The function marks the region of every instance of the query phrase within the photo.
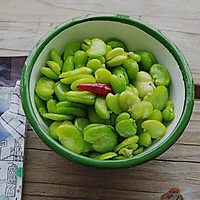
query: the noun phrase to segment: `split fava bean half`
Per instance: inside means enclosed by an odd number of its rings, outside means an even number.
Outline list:
[[[134,119],[139,119],[142,115],[144,111],[143,110],[143,106],[141,101],[139,97],[134,93],[128,90],[126,90],[120,94],[119,100],[121,108],[125,111],[126,111],[132,115],[130,116]]]
[[[173,120],[175,116],[174,111],[174,105],[172,101],[170,100],[169,99],[166,103],[166,107],[162,110],[162,119],[167,122]]]
[[[40,114],[42,115],[46,113],[47,113],[47,109],[45,104],[43,100],[39,98],[37,94],[34,94],[34,101],[36,105],[36,107]]]
[[[164,86],[158,86],[158,87],[153,90],[153,91],[148,93],[144,98],[144,101],[148,101],[152,104],[154,109],[161,110],[164,108],[168,99],[168,91],[166,87]]]
[[[44,67],[44,66],[40,68],[40,72],[47,77],[54,80],[58,80],[58,76],[51,68],[47,67]]]
[[[151,52],[141,51],[136,51],[135,53],[141,56],[141,61],[138,63],[141,65],[142,69],[146,70],[144,71],[149,71],[149,70],[152,65],[157,63],[157,60],[156,59]]]
[[[134,123],[129,120],[122,120],[118,122],[116,126],[116,131],[123,137],[129,137],[135,135],[137,131],[137,127],[135,123]]]
[[[69,71],[74,70],[74,57],[71,55],[70,55],[66,57],[64,64],[62,68],[62,72],[66,72]]]
[[[95,78],[97,82],[102,83],[109,83],[110,81],[111,75],[112,75],[110,71],[104,68],[100,68],[96,70],[95,73]]]
[[[63,62],[61,56],[58,51],[54,48],[53,49],[52,48],[50,52],[51,58],[52,60],[59,64],[60,68],[62,68],[63,64]]]
[[[87,126],[86,126],[83,131],[85,141],[91,143],[94,150],[100,153],[105,153],[114,150],[117,144],[117,137],[115,133],[113,132],[109,126],[101,124],[91,124]]]
[[[89,57],[92,58],[97,58],[101,56],[105,55],[106,51],[106,45],[104,41],[100,39],[96,38],[94,39],[92,39],[90,46],[86,52]]]
[[[57,97],[59,100],[59,101],[63,101],[67,100],[66,92],[68,92],[70,88],[69,87],[69,86],[59,81],[55,84],[54,88],[55,92],[55,93]]]
[[[56,73],[54,74],[60,75],[61,67],[59,64],[53,61],[47,61],[47,65]]]
[[[75,52],[74,57],[74,62],[75,68],[79,68],[85,66],[86,66],[86,65],[88,58],[88,57],[85,51],[83,51],[79,50]]]
[[[139,71],[141,72],[138,72],[134,80],[133,81],[133,85],[137,88],[139,95],[140,98],[142,98],[150,92],[152,92],[153,91],[155,87],[153,83],[152,77],[148,73],[144,71]]]
[[[42,100],[47,101],[52,98],[53,98],[54,88],[55,82],[53,80],[46,77],[41,77],[37,82],[35,88],[36,93]]]
[[[98,95],[95,101],[95,105],[94,103],[95,110],[98,116],[103,119],[109,119],[110,117],[110,113],[108,109],[108,106],[107,106],[105,97],[99,95],[99,97]]]
[[[148,120],[144,121],[141,125],[141,127],[151,135],[151,138],[156,139],[163,137],[166,133],[166,127],[160,122],[156,120]]]
[[[70,150],[75,153],[81,153],[83,151],[84,143],[83,135],[82,133],[75,125],[63,124],[64,125],[60,125],[57,129],[57,133],[59,140],[64,147]]]
[[[87,105],[93,105],[95,101],[96,94],[86,91],[69,91],[66,93],[68,100],[75,102],[80,103]]]
[[[158,64],[155,64],[151,66],[150,70],[149,74],[150,73],[154,80],[155,85],[158,86],[163,85],[167,87],[169,85],[170,81],[170,77],[168,72],[166,68],[162,65]]]
[[[119,102],[119,98],[120,94],[118,94],[118,93],[114,95],[111,93],[109,93],[106,97],[106,103],[110,110],[116,114],[119,114],[123,112],[122,108],[121,107]]]

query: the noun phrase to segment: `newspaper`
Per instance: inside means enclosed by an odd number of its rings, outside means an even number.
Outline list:
[[[17,141],[13,136],[8,133],[4,127],[0,123],[0,200],[20,200],[22,197],[23,172],[24,150],[24,141],[22,142]],[[23,64],[26,58],[27,57],[0,57],[0,115],[4,113],[9,107],[11,99],[12,91],[13,93],[16,81],[20,79],[21,72],[23,67]]]

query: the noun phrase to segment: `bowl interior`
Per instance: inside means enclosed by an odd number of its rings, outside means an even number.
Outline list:
[[[179,121],[183,111],[185,99],[185,87],[183,77],[181,71],[177,62],[167,48],[155,38],[139,28],[129,24],[118,22],[106,20],[87,21],[73,25],[61,31],[47,43],[45,47],[41,51],[34,64],[31,75],[30,79],[29,90],[29,94],[33,111],[40,125],[45,130],[44,134],[48,135],[48,124],[42,119],[37,110],[34,101],[34,88],[37,80],[41,75],[39,70],[41,66],[45,65],[47,55],[51,48],[56,48],[62,54],[67,44],[72,41],[82,41],[87,38],[91,39],[94,38],[100,38],[104,40],[104,41],[110,38],[117,38],[123,41],[127,46],[129,51],[144,50],[150,51],[154,54],[157,59],[158,63],[164,65],[168,70],[170,74],[171,78],[171,82],[169,92],[169,98],[174,102],[175,112],[175,119],[168,126],[166,135],[148,148],[141,154],[133,158],[135,159],[149,153],[153,151],[165,142],[168,138]]]

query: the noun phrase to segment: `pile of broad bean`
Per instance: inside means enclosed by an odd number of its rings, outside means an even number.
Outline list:
[[[53,47],[47,56],[46,66],[39,68],[42,75],[37,81],[35,87],[35,94],[34,98],[36,106],[41,116],[45,119],[52,120],[49,130],[50,135],[65,147],[73,152],[90,157],[90,158],[103,160],[107,159],[118,160],[127,159],[142,152],[146,148],[150,146],[154,140],[159,139],[166,134],[166,124],[174,119],[174,106],[172,101],[168,99],[168,87],[170,83],[170,76],[166,68],[162,65],[158,64],[156,59],[151,52],[143,51],[129,52],[127,48],[123,42],[116,39],[110,39],[106,42],[98,38],[93,39],[85,39],[82,43],[75,41],[69,42],[62,56]]]

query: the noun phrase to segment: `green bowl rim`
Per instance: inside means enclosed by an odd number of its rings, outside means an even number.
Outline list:
[[[192,111],[194,103],[194,85],[192,75],[188,64],[186,60],[181,52],[175,44],[175,43],[157,29],[147,23],[129,16],[118,14],[96,14],[92,15],[91,14],[79,17],[78,17],[65,22],[50,31],[40,39],[38,43],[34,46],[26,60],[23,69],[21,77],[21,86],[20,90],[22,101],[22,105],[28,121],[34,130],[44,143],[56,152],[62,156],[72,161],[89,166],[93,167],[104,168],[121,168],[139,165],[155,158],[165,152],[169,147],[173,145],[183,132],[189,121]],[[131,25],[141,29],[153,37],[166,47],[174,57],[178,64],[182,73],[185,85],[185,106],[179,121],[176,126],[172,132],[164,141],[154,148],[148,153],[140,154],[130,159],[117,161],[107,160],[104,161],[96,160],[83,156],[74,153],[61,146],[59,143],[54,140],[48,135],[43,127],[39,123],[35,114],[32,106],[30,102],[29,83],[33,66],[36,61],[38,56],[43,49],[54,37],[67,28],[80,23],[91,21],[97,21],[99,20],[114,21],[123,23]]]

